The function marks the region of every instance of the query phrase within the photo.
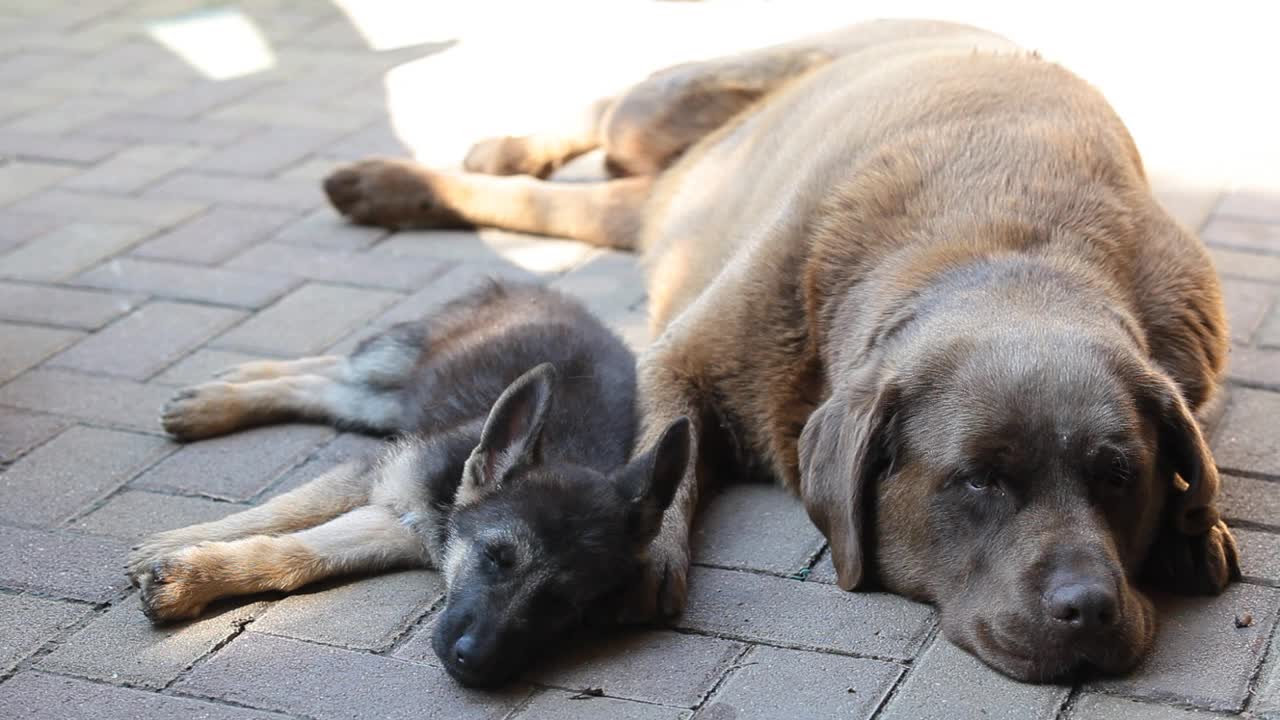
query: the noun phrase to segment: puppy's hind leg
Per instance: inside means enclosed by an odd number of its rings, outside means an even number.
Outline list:
[[[269,591],[291,591],[320,579],[345,574],[378,572],[395,567],[427,565],[428,560],[423,543],[414,531],[402,524],[389,508],[367,504],[319,526],[286,535],[259,535],[229,542],[209,542],[191,546],[156,559],[138,576],[144,612],[154,621],[161,622],[196,617],[213,599]]]

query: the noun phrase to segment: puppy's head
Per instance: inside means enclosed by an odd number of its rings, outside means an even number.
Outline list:
[[[544,461],[540,450],[542,429],[554,395],[555,369],[549,364],[537,367],[515,381],[494,404],[483,430],[481,440],[468,460],[448,531],[442,568],[448,587],[447,603],[434,629],[433,650],[453,677],[465,685],[495,685],[517,674],[545,647],[558,645],[558,638],[573,629],[593,606],[622,589],[640,569],[643,553],[658,530],[688,461],[690,435],[686,419],[672,423],[654,449],[607,477],[590,468]]]
[[[1212,504],[1218,481],[1211,455],[1176,386],[1131,348],[1090,342],[1088,335],[993,331],[942,341],[893,363],[868,369],[853,391],[841,386],[809,419],[801,439],[802,494],[810,515],[828,537],[841,586],[850,590],[873,571],[889,589],[937,603],[946,635],[1000,671],[1026,681],[1045,681],[1070,675],[1085,667],[1116,673],[1130,669],[1150,646],[1155,624],[1151,604],[1134,586],[1158,533],[1203,534],[1218,520]]]

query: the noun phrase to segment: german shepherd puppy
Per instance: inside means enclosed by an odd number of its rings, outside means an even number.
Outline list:
[[[653,450],[627,463],[636,429],[634,359],[622,342],[581,305],[547,288],[493,283],[455,300],[426,320],[396,326],[363,342],[352,355],[242,364],[211,382],[180,390],[164,410],[163,426],[181,441],[204,438],[259,424],[311,419],[361,431],[402,436],[377,462],[352,461],[287,494],[225,519],[153,535],[134,550],[127,565],[147,615],[157,622],[194,617],[216,598],[267,591],[291,591],[322,578],[408,566],[440,568],[448,586],[447,603],[434,629],[433,648],[449,673],[465,685],[494,685],[518,673],[547,641],[575,626],[594,605],[627,585],[639,571],[688,461],[690,434],[687,419],[676,420]]]

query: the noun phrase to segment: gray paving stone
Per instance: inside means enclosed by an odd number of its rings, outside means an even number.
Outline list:
[[[955,720],[1007,718],[1013,720],[1052,719],[1070,692],[1069,687],[1050,685],[1035,685],[1019,683],[989,668],[976,658],[939,636],[932,645],[918,660],[901,687],[879,717],[885,720]]]
[[[1247,698],[1250,680],[1263,658],[1280,606],[1280,590],[1238,583],[1229,587],[1222,595],[1212,598],[1164,597],[1158,598],[1160,625],[1154,649],[1135,671],[1123,677],[1096,681],[1089,684],[1088,689],[1160,702],[1173,702],[1212,710],[1239,712]],[[1252,625],[1237,628],[1236,618],[1252,615]]]
[[[274,301],[299,284],[299,280],[283,275],[240,271],[126,257],[114,259],[76,278],[75,284],[149,294],[162,297],[250,308],[260,308]]]
[[[1236,277],[1274,283],[1280,276],[1280,257],[1252,252],[1213,247],[1209,249],[1216,269],[1223,277]]]
[[[635,254],[615,251],[598,251],[582,264],[554,280],[550,285],[579,299],[595,312],[603,316],[619,315],[640,303],[645,298],[645,286],[644,277]]]
[[[314,150],[336,139],[337,132],[300,127],[273,127],[256,131],[206,156],[192,166],[194,170],[250,175],[269,175],[293,164],[304,158]]]
[[[141,384],[126,379],[101,377],[54,369],[34,369],[0,387],[0,404],[40,411],[108,424],[155,432],[159,431],[158,415],[164,403],[172,393],[171,388]]]
[[[478,231],[460,230],[398,232],[374,248],[373,252],[401,256],[418,256],[488,265],[507,264],[543,276],[555,275],[569,270],[583,263],[595,250],[583,243],[488,229]]]
[[[0,252],[6,251],[22,243],[49,232],[65,224],[64,220],[47,216],[14,213],[4,210],[0,215]]]
[[[902,667],[893,663],[767,647],[756,647],[743,660],[695,717],[710,720],[736,718],[870,718],[883,701],[903,671]]]
[[[1269,658],[1258,678],[1254,699],[1249,709],[1254,713],[1265,720],[1275,720],[1280,719],[1280,651],[1280,646],[1275,646],[1275,640],[1269,654]]]
[[[1224,216],[1215,216],[1205,225],[1200,234],[1205,242],[1213,245],[1240,250],[1276,253],[1280,252],[1280,225],[1243,220]]]
[[[211,264],[220,263],[245,248],[270,236],[297,216],[293,211],[267,208],[235,207],[217,207],[139,246],[131,253],[136,256],[190,263]]]
[[[202,498],[172,495],[134,490],[126,490],[113,496],[102,506],[74,523],[74,527],[85,532],[136,541],[154,533],[220,519],[230,514],[244,510],[246,506]]]
[[[529,677],[536,683],[574,690],[585,688],[602,688],[607,696],[645,702],[692,708],[701,702],[744,649],[743,644],[729,640],[664,631],[647,631],[620,629],[605,637],[584,637],[571,650],[551,654]],[[416,648],[404,651],[415,653],[414,658],[437,664],[437,660],[429,645],[429,627],[414,638]]]
[[[263,427],[187,445],[133,481],[130,486],[136,489],[156,489],[203,495],[214,498],[236,501],[245,500],[257,494],[283,472],[333,435],[333,429],[317,426],[291,425]]]
[[[402,296],[390,292],[368,289],[358,289],[311,283],[303,286],[214,341],[212,345],[218,348],[292,356],[315,355],[380,312]]]
[[[445,594],[445,585],[439,573],[426,570],[410,570],[365,578],[352,578],[295,593],[277,603],[252,626],[253,631],[363,650],[386,650],[419,617]]]
[[[0,276],[37,281],[57,281],[64,280],[132,245],[152,233],[154,229],[145,225],[111,222],[89,223],[74,222],[63,226],[30,242],[0,258]]]
[[[11,463],[19,456],[53,437],[72,424],[72,420],[61,417],[0,406],[0,465]]]
[[[1280,588],[1280,534],[1249,529],[1235,528],[1234,533],[1240,550],[1242,571],[1246,580]]]
[[[134,194],[164,177],[183,165],[179,162],[172,166],[136,163],[123,159],[118,155],[97,165],[62,182],[59,186],[69,190],[129,195]]]
[[[109,294],[95,291],[4,282],[0,281],[0,318],[25,322],[86,329],[95,329],[135,307],[142,299],[136,295]]]
[[[1280,292],[1280,287],[1273,285],[1226,278],[1222,284],[1223,298],[1231,333],[1232,342],[1248,345],[1257,333],[1268,310]]]
[[[411,291],[427,284],[448,267],[444,262],[418,258],[394,258],[370,253],[329,251],[268,242],[249,249],[227,263],[227,267],[285,274],[316,280],[352,285],[361,285]]]
[[[54,527],[126,482],[136,473],[159,459],[172,448],[162,439],[154,436],[77,426],[70,429],[30,453],[0,474],[0,520],[20,525]]]
[[[196,351],[169,367],[164,371],[150,380],[153,383],[179,387],[210,381],[216,373],[239,364],[266,359],[264,355],[218,350],[202,349]]]
[[[0,675],[7,673],[21,661],[89,612],[89,606],[22,595],[0,594]]]
[[[292,490],[318,477],[329,470],[348,460],[369,457],[386,452],[387,444],[383,439],[352,433],[343,433],[310,455],[305,462],[285,473],[264,495],[264,499],[276,496]]]
[[[1260,347],[1270,349],[1280,348],[1280,305],[1276,306],[1263,322],[1258,331],[1256,338],[1257,343]],[[1280,376],[1280,370],[1276,370],[1275,374]]]
[[[55,160],[80,163],[90,163],[99,161],[113,154],[120,148],[120,144],[115,142],[70,136],[60,136],[10,130],[0,130],[0,154],[36,160]]]
[[[128,718],[132,720],[171,720],[178,718],[193,720],[267,720],[284,717],[276,714],[194,699],[170,696],[38,672],[24,672],[0,686],[0,715],[11,720],[100,720],[104,718]]]
[[[884,593],[850,593],[836,587],[737,571],[695,567],[690,574],[690,593],[686,610],[678,620],[679,627],[725,636],[803,648],[903,660],[911,659],[922,645],[933,625],[933,611],[926,606]]]
[[[1280,350],[1236,346],[1232,348],[1228,372],[1230,378],[1235,381],[1263,387],[1275,391],[1280,391]]]
[[[83,337],[83,333],[70,330],[0,322],[0,385]]]
[[[245,315],[242,311],[169,301],[153,301],[59,354],[48,362],[48,366],[101,374],[145,380],[212,337],[240,321]]]
[[[1222,197],[1215,211],[1218,215],[1234,218],[1241,218],[1264,222],[1280,222],[1280,206],[1275,195],[1261,192],[1238,191],[1226,194]]]
[[[156,228],[168,227],[188,219],[203,210],[205,206],[201,203],[155,197],[138,197],[113,195],[102,193],[77,192],[54,188],[29,197],[12,205],[10,209],[22,213],[40,214],[102,221],[146,224]]]
[[[801,503],[784,489],[772,484],[741,484],[730,486],[712,500],[706,511],[699,517],[691,539],[694,562],[721,567],[759,570],[782,574],[795,573],[808,566],[809,559],[823,547],[823,537],[810,521]]]
[[[132,144],[142,142],[186,143],[216,147],[224,146],[246,135],[255,129],[254,124],[204,119],[197,123],[129,113],[118,113],[99,120],[77,132],[77,136]]]
[[[1168,705],[1145,703],[1123,698],[1097,694],[1087,694],[1079,697],[1074,703],[1069,717],[1073,720],[1207,720],[1226,717],[1215,713],[1172,707]]]
[[[1280,414],[1280,393],[1244,388],[1235,388],[1232,393],[1231,401],[1223,421],[1213,438],[1213,448],[1216,461],[1224,471],[1241,470],[1280,476],[1280,433],[1276,432],[1274,421]]]
[[[214,108],[243,96],[272,82],[273,78],[264,73],[242,77],[198,82],[158,94],[137,103],[135,107],[137,112],[148,116],[170,118],[192,118]]]
[[[120,602],[68,639],[37,664],[38,668],[109,682],[156,689],[165,687],[197,659],[207,654],[264,609],[265,603],[226,607],[218,605],[199,619],[178,625],[154,626],[142,612],[136,599],[131,597]]]
[[[1240,520],[1280,528],[1280,483],[1223,474],[1219,497],[1219,509],[1229,521]]]
[[[127,545],[112,539],[73,534],[66,531],[52,532],[0,526],[0,586],[18,590],[31,590],[59,597],[95,603],[105,602],[127,586],[128,582],[121,568],[127,552]]]
[[[0,206],[4,205],[32,194],[61,180],[74,173],[73,169],[66,166],[46,163],[17,161],[0,164]]]
[[[692,715],[691,711],[657,705],[582,694],[557,690],[545,690],[540,692],[521,710],[512,717],[521,720],[596,720],[602,718],[613,720],[685,720]]]
[[[517,686],[498,692],[478,692],[459,687],[441,668],[257,633],[245,633],[174,686],[185,692],[283,712],[299,713],[322,720],[329,718],[375,717],[384,720],[465,720],[503,717],[528,695],[528,690]]]
[[[821,557],[808,574],[806,578],[807,581],[816,582],[827,584],[836,584],[837,578],[831,558],[829,548],[823,550]]]
[[[279,208],[301,211],[310,210],[324,202],[323,192],[311,183],[292,183],[284,181],[180,171],[148,188],[143,195],[148,198],[170,198],[201,202]]]
[[[271,238],[272,242],[309,247],[351,251],[366,249],[389,235],[389,231],[381,228],[353,225],[337,215],[333,209],[325,207],[310,212],[302,218],[291,223]],[[333,163],[325,162],[326,167],[331,167]]]

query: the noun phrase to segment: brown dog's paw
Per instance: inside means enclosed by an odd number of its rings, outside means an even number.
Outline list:
[[[334,208],[356,223],[390,228],[413,227],[442,227],[462,225],[461,218],[444,203],[433,189],[434,174],[413,162],[390,159],[369,159],[340,168],[329,175],[323,182],[325,192]]]
[[[155,560],[137,576],[137,584],[141,589],[140,598],[143,612],[153,623],[163,623],[196,618],[213,598],[209,591],[208,584],[198,571],[197,566],[184,557],[195,549],[188,550]]]
[[[1145,570],[1146,579],[1162,589],[1185,595],[1207,594],[1218,595],[1233,581],[1241,578],[1239,554],[1235,538],[1224,522],[1219,521],[1203,534],[1192,536],[1170,531],[1163,532],[1152,547]]]
[[[166,404],[162,410],[161,423],[166,432],[178,440],[190,441],[228,433],[242,425],[243,404],[237,394],[234,385],[226,382],[210,382],[179,390]]]
[[[640,623],[677,615],[683,611],[688,595],[689,551],[687,542],[668,539],[660,535],[649,547],[648,556],[640,577],[628,592],[622,604],[619,620],[625,623]]]
[[[527,140],[519,137],[506,136],[481,140],[471,147],[463,162],[463,168],[470,172],[504,176],[525,174],[545,179],[554,169],[553,164],[531,155]]]

